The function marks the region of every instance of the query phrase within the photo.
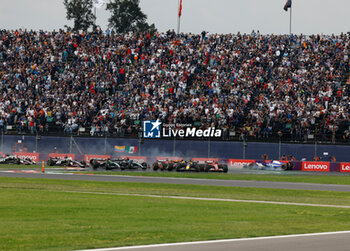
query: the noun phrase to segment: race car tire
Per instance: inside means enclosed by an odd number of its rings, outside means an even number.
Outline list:
[[[21,161],[18,157],[15,161],[16,166],[17,165],[20,165],[21,163]]]
[[[142,165],[142,170],[146,170],[147,168],[147,163],[143,162]]]
[[[95,170],[99,168],[100,165],[98,161],[94,159],[90,161],[91,164],[93,169]]]
[[[287,170],[293,170],[294,165],[293,162],[288,162],[286,166],[287,166]]]
[[[153,170],[156,171],[159,169],[158,164],[153,164]]]
[[[225,164],[223,164],[222,166],[221,164],[223,172],[226,173],[228,172],[228,166]]]
[[[81,167],[84,168],[87,166],[87,163],[84,161],[79,162],[81,163]]]
[[[168,171],[172,171],[174,168],[174,164],[173,163],[169,163],[168,166]]]
[[[52,159],[51,158],[47,161],[47,165],[49,166],[53,166],[57,163]]]

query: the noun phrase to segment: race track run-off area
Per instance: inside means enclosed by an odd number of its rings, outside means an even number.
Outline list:
[[[116,248],[96,249],[93,251],[127,251],[125,250],[134,251],[175,251],[179,250],[184,251],[210,251],[214,250],[219,251],[233,250],[246,251],[269,251],[273,250],[296,251],[294,250],[303,251],[327,251],[331,250],[340,251],[346,251],[350,244],[350,231],[346,231],[342,232],[322,233],[309,234],[266,237],[252,238],[247,238],[228,240],[206,241],[198,242],[178,243],[142,246]],[[81,250],[84,251],[90,251],[88,250]]]
[[[350,206],[349,199],[350,185],[260,181],[250,180],[226,180],[186,178],[109,175],[47,170],[44,174],[37,170],[21,170],[0,170],[0,177],[3,194],[7,192],[20,199],[19,203],[26,200],[25,196],[33,196],[33,199],[28,198],[29,203],[33,200],[33,218],[29,217],[31,210],[23,209],[29,213],[23,216],[23,229],[31,221],[37,218],[39,223],[48,219],[61,221],[60,226],[54,225],[51,240],[57,238],[58,242],[40,244],[29,247],[30,250],[36,249],[93,250],[109,251],[116,250],[161,250],[168,251],[179,250],[183,251],[236,250],[248,251],[253,250],[288,250],[308,251],[349,250],[350,242],[350,223]],[[17,236],[0,245],[2,250],[21,249],[16,243],[26,246],[25,233],[21,227]],[[9,212],[3,205],[3,214],[8,215],[6,223],[10,226],[4,238],[13,231],[11,217],[18,218],[16,211]],[[159,233],[152,236],[148,225],[137,225],[137,221],[144,221],[159,227]],[[42,216],[35,211],[52,209],[57,204],[55,208],[60,216],[60,220],[54,212],[46,216]],[[212,233],[201,234],[201,224],[206,229],[211,229]],[[12,209],[14,205],[9,197],[8,201],[1,201]],[[107,213],[90,214],[97,207]],[[131,210],[141,210],[141,215],[127,214]],[[93,230],[103,226],[99,224],[106,224],[106,230],[101,232]],[[206,215],[202,215],[191,212],[190,206]],[[178,229],[173,227],[166,221],[177,222]],[[91,229],[84,234],[85,224],[89,224]],[[255,214],[262,218],[248,220]],[[83,234],[78,240],[73,238],[77,234]],[[122,205],[129,205],[130,209],[118,207]],[[108,225],[118,220],[118,226]],[[68,245],[67,238],[76,244]],[[294,200],[288,195],[296,193]],[[60,231],[66,232],[67,236],[60,235]],[[120,242],[116,241],[120,230]],[[284,218],[287,228],[283,230]],[[39,234],[34,239],[40,237],[40,230],[36,229]],[[273,197],[275,193],[281,197]],[[19,204],[21,208],[27,204]],[[50,234],[50,226],[46,231]],[[125,223],[120,222],[124,217]],[[49,203],[45,207],[42,203]],[[84,219],[88,215],[90,220]],[[134,209],[137,204],[140,208]],[[250,228],[244,225],[251,224]],[[179,237],[175,238],[177,231]],[[76,223],[71,226],[71,221]],[[105,236],[99,236],[102,232]],[[245,192],[249,195],[240,194]],[[217,209],[219,214],[215,215]],[[223,216],[220,212],[225,212]]]

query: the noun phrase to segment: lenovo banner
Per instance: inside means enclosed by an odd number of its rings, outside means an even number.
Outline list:
[[[341,167],[340,165],[340,171],[343,172],[350,173],[350,163],[340,163]]]
[[[87,163],[89,163],[91,159],[109,159],[112,157],[109,155],[84,155],[84,161]]]
[[[34,162],[39,162],[39,153],[34,153],[20,152],[17,152],[13,153],[13,155],[19,158],[23,159],[28,158],[32,160]]]
[[[255,162],[255,160],[251,160],[235,159],[229,159],[228,162],[229,167],[238,168],[242,168],[246,165],[248,165],[252,163],[254,164]]]
[[[330,162],[315,162],[309,161],[311,162],[305,161],[307,162],[302,162],[302,171],[308,171],[325,172],[329,172],[330,170]]]
[[[147,157],[145,156],[120,156],[121,159],[127,159],[132,160],[139,163],[146,162],[147,162]]]
[[[75,160],[75,154],[64,154],[54,153],[50,153],[49,156],[49,158],[65,158],[73,160]]]

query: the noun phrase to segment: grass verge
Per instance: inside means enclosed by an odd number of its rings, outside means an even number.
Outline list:
[[[123,183],[19,179],[14,178],[0,178],[0,250],[65,250],[147,244],[173,242],[264,236],[346,230],[350,230],[350,209],[345,209],[241,203],[206,201],[197,201],[161,198],[151,198],[102,194],[90,194],[68,193],[64,191],[88,191],[126,193],[135,193],[222,198],[237,198],[316,203],[350,204],[350,194],[341,192],[283,191],[274,189],[234,188],[185,185]]]
[[[84,192],[88,191],[93,192],[124,193],[122,194],[145,194],[158,195],[183,196],[209,198],[235,199],[242,200],[261,200],[266,201],[289,202],[337,205],[350,205],[350,193],[346,192],[320,191],[312,191],[281,189],[259,188],[235,187],[208,186],[198,185],[164,184],[140,183],[108,182],[77,181],[67,180],[36,179],[16,178],[10,178],[0,177],[0,189],[22,189],[31,190],[64,191]]]

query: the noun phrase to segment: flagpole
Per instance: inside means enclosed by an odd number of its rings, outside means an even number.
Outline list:
[[[177,13],[178,19],[177,30],[177,34],[181,33],[180,32],[180,22],[181,16],[179,15],[180,11],[180,1],[182,0],[178,0],[178,13],[177,11],[178,15]]]
[[[292,34],[292,5],[290,8],[290,24],[289,31],[291,32],[289,32],[291,36]]]

